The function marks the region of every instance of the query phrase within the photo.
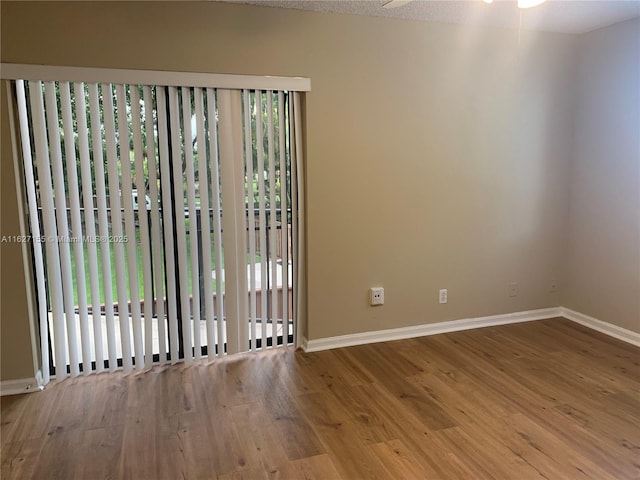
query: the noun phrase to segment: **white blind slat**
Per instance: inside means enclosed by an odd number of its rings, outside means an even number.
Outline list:
[[[285,101],[284,92],[280,91],[278,94],[278,118],[280,166],[280,185],[279,194],[280,198],[281,230],[282,290],[282,326],[283,344],[287,344],[288,331],[289,327],[289,281],[288,270],[289,260],[288,256],[289,234],[287,193],[288,195],[287,184],[286,151],[285,122],[287,111],[285,105]]]
[[[147,189],[145,183],[145,173],[142,143],[142,124],[140,120],[140,95],[137,84],[129,88],[131,116],[131,135],[133,142],[133,153],[135,168],[134,182],[136,190],[136,202],[137,208],[134,208],[133,217],[137,224],[140,237],[140,259],[142,263],[142,279],[137,275],[136,281],[142,280],[143,296],[140,300],[144,302],[144,333],[142,329],[140,314],[134,320],[133,330],[134,334],[134,344],[136,352],[136,365],[137,369],[150,368],[153,363],[153,283],[151,271],[151,243],[149,237],[149,226],[147,206]],[[133,244],[133,251],[137,253],[138,248],[136,244],[135,227],[134,236],[128,240]],[[153,164],[153,159],[148,160]]]
[[[33,160],[31,150],[30,131],[29,127],[26,95],[24,81],[16,81],[16,94],[19,119],[19,128],[24,167],[29,220],[32,236],[40,240],[41,233],[37,202],[35,179],[33,167]],[[41,333],[48,331],[48,317],[45,284],[45,277],[42,247],[42,241],[36,240],[33,246],[38,302],[39,325]],[[48,341],[46,335],[40,335],[40,345],[42,356],[43,383],[47,384],[50,378]]]
[[[199,261],[200,253],[198,249],[198,214],[196,210],[196,194],[194,166],[192,121],[191,102],[191,93],[189,88],[182,87],[182,107],[184,130],[185,174],[187,185],[186,195],[189,214],[189,243],[191,255],[191,278],[192,320],[189,325],[192,325],[193,338],[189,337],[189,341],[193,343],[195,359],[201,358],[200,317],[200,276]]]
[[[268,91],[267,94],[268,156],[269,160],[268,165],[269,195],[269,235],[270,239],[269,258],[269,264],[271,277],[269,287],[270,298],[271,300],[270,316],[272,328],[272,347],[276,347],[278,330],[277,326],[278,314],[277,281],[277,220],[275,172],[276,160],[274,140],[274,123],[273,112],[274,108],[273,95],[273,91]]]
[[[78,128],[78,146],[80,162],[80,168],[85,232],[88,238],[86,243],[87,261],[89,273],[93,331],[92,329],[95,366],[95,371],[102,371],[104,367],[103,341],[100,296],[99,274],[94,209],[91,164],[89,146],[89,133],[87,125],[85,93],[83,84],[75,83],[73,88],[76,108],[76,116]]]
[[[261,303],[260,307],[262,346],[263,349],[267,348],[267,327],[268,307],[266,287],[267,283],[267,246],[265,204],[265,165],[263,141],[264,137],[262,91],[256,91],[256,128],[257,162],[258,190],[259,199],[258,204],[259,226],[260,270],[261,274],[260,285],[260,297]]]
[[[162,365],[167,362],[166,326],[164,292],[164,266],[161,231],[161,227],[157,171],[155,132],[152,112],[154,111],[152,91],[150,86],[144,86],[143,91],[145,118],[146,146],[148,159],[149,185],[149,193],[151,205],[150,211],[151,221],[151,236],[153,256],[154,280],[154,286],[157,326],[159,360]],[[154,350],[149,347],[150,352]]]
[[[195,112],[197,135],[198,169],[198,180],[200,199],[201,236],[203,259],[202,257],[203,270],[202,274],[203,282],[205,317],[206,323],[208,355],[214,357],[216,351],[213,296],[211,266],[211,225],[209,212],[210,208],[208,173],[209,156],[207,149],[205,126],[204,96],[201,88],[195,88]]]
[[[119,175],[114,110],[111,85],[102,84],[105,138],[106,143],[109,197],[113,246],[116,274],[118,316],[117,316],[120,328],[120,344],[122,355],[123,370],[128,373],[132,368],[131,335],[129,325],[129,298],[127,286],[127,273],[125,269],[124,235],[122,227],[123,223],[121,205],[120,174]],[[116,368],[115,364],[112,368]]]
[[[115,85],[119,150],[120,154],[121,188],[122,207],[125,227],[125,238],[123,242],[126,250],[128,290],[128,298],[130,306],[130,315],[125,318],[120,317],[120,324],[129,335],[133,332],[133,342],[127,346],[133,346],[132,356],[135,357],[135,368],[140,369],[144,367],[143,354],[138,270],[137,263],[137,243],[134,216],[131,170],[130,137],[129,133],[128,110],[125,87],[121,85]],[[123,338],[123,342],[128,341]]]
[[[132,86],[130,90],[131,124],[134,152],[135,181],[137,210],[133,211],[139,215],[137,219],[140,238],[140,254],[142,262],[142,278],[144,292],[143,296],[144,308],[143,314],[144,322],[144,344],[140,338],[140,343],[136,348],[136,356],[144,354],[144,367],[151,368],[153,361],[153,284],[151,262],[152,249],[149,236],[148,209],[146,198],[145,171],[144,166],[140,103],[139,91],[137,86]],[[147,159],[153,167],[154,159]],[[142,368],[142,362],[137,364],[138,368]]]
[[[249,329],[248,318],[249,312],[248,303],[247,260],[246,256],[247,252],[247,238],[246,234],[247,228],[246,218],[245,188],[244,190],[245,179],[242,125],[242,101],[241,92],[237,90],[230,90],[231,100],[232,126],[231,130],[233,141],[233,160],[232,164],[234,169],[234,199],[231,207],[234,212],[236,241],[234,242],[236,246],[234,271],[237,276],[238,319],[237,324],[238,345],[239,351],[249,351]]]
[[[102,124],[98,85],[89,83],[88,88],[90,104],[90,113],[92,144],[93,160],[95,176],[96,199],[98,218],[102,276],[102,285],[104,301],[105,327],[108,351],[109,369],[113,372],[117,367],[117,350],[115,326],[115,314],[113,305],[114,293],[112,287],[111,244],[107,241],[110,235],[109,222],[109,213],[107,201],[102,136]]]
[[[73,119],[71,102],[70,87],[67,82],[60,82],[59,85],[64,137],[64,145],[66,173],[66,177],[68,184],[69,212],[71,219],[71,235],[73,239],[73,252],[76,277],[76,289],[78,304],[78,312],[82,351],[83,374],[88,374],[91,370],[91,347],[87,308],[87,294],[86,290],[83,239],[83,229],[81,217],[77,169],[77,163],[73,125]],[[74,317],[74,328],[76,322]]]
[[[246,260],[246,215],[244,205],[244,172],[241,128],[242,120],[240,91],[218,90],[220,157],[220,173],[222,180],[222,199],[224,211],[222,218],[222,234],[225,247],[225,285],[227,353],[236,353],[248,350],[248,324]]]
[[[187,251],[184,200],[185,194],[183,184],[183,167],[182,142],[183,138],[181,134],[180,119],[179,90],[174,87],[169,87],[170,128],[173,176],[173,186],[175,201],[174,209],[178,265],[182,334],[184,358],[188,364],[193,358],[191,347],[192,340],[189,288],[189,278],[187,262]]]
[[[45,82],[45,105],[47,113],[47,128],[49,140],[49,149],[54,190],[53,191],[53,200],[56,210],[56,218],[57,230],[60,237],[57,242],[60,255],[60,262],[62,277],[62,289],[67,332],[70,372],[73,377],[79,373],[79,364],[77,334],[75,318],[73,277],[71,267],[71,257],[69,245],[69,235],[66,198],[62,154],[60,143],[60,135],[58,107],[54,82]]]
[[[68,363],[65,342],[66,336],[62,284],[62,275],[57,240],[57,231],[54,205],[50,200],[53,196],[49,158],[48,142],[41,82],[34,82],[29,90],[33,120],[34,138],[38,181],[42,209],[43,225],[43,232],[47,239],[45,244],[48,279],[48,285],[51,297],[51,309],[52,315],[55,365],[57,366],[56,373],[57,378],[63,378],[67,376],[66,368],[61,368]]]
[[[210,184],[212,192],[213,206],[213,246],[215,254],[216,291],[217,346],[219,356],[224,355],[224,344],[226,340],[224,329],[224,324],[225,310],[222,265],[223,251],[221,217],[222,209],[220,191],[218,138],[217,115],[216,117],[217,105],[216,96],[213,89],[207,89],[207,105],[210,135],[210,149],[211,177]]]
[[[256,319],[257,315],[256,296],[256,269],[255,258],[256,254],[255,247],[255,223],[253,177],[254,179],[251,118],[251,99],[249,90],[243,90],[243,101],[245,145],[245,162],[247,174],[247,219],[249,251],[249,318],[251,325],[251,350],[257,350],[257,330]]]
[[[165,243],[164,248],[166,258],[165,263],[166,269],[168,318],[169,328],[169,347],[172,365],[178,361],[178,320],[176,300],[176,280],[173,233],[173,222],[170,174],[171,170],[169,158],[168,133],[167,115],[166,113],[167,101],[164,89],[156,89],[157,97],[158,127],[159,150],[160,160],[162,204],[163,212],[164,239]]]
[[[240,352],[238,333],[239,311],[237,293],[237,273],[235,269],[237,244],[235,244],[236,238],[234,233],[236,221],[236,212],[231,209],[234,198],[233,137],[231,132],[232,114],[231,97],[229,92],[224,90],[217,90],[219,149],[219,173],[222,185],[221,196],[224,213],[221,218],[222,228],[222,237],[224,244],[224,254],[225,310],[226,315],[224,320],[226,347],[227,354]]]

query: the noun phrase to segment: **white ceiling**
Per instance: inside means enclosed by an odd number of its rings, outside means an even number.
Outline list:
[[[539,6],[524,10],[518,9],[515,1],[505,0],[496,0],[491,4],[486,4],[481,0],[415,0],[408,4],[394,9],[385,9],[381,6],[390,0],[217,0],[235,3],[251,4],[281,8],[286,8],[359,15],[397,18],[422,21],[508,28],[519,28],[521,13],[522,29],[577,34],[583,33],[636,17],[640,17],[640,0],[550,0]]]

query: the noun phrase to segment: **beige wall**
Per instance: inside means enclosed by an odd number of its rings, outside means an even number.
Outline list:
[[[566,307],[640,333],[640,20],[636,19],[586,34],[579,39],[579,66],[577,78],[578,100],[575,118],[576,140],[575,156],[570,173],[570,216],[567,257],[567,287],[563,294],[563,302]]]
[[[21,244],[16,242],[2,242],[0,248],[0,380],[33,378],[34,372],[26,288]],[[1,136],[0,153],[1,157],[0,172],[0,238],[11,237],[20,235],[20,220],[18,208],[7,103],[6,86],[5,82],[0,82],[0,96],[1,116],[0,120]]]
[[[311,77],[313,90],[306,99],[308,238],[308,335],[309,339],[555,306],[559,304],[559,294],[549,292],[552,280],[559,279],[568,201],[566,187],[571,144],[572,77],[575,37],[559,34],[523,32],[520,44],[517,31],[467,27],[213,3],[126,2],[14,3],[2,1],[2,62],[303,76]],[[386,287],[386,305],[375,309],[368,306],[368,287],[376,285]],[[438,305],[437,289],[449,288],[449,304]],[[510,299],[507,284],[519,281],[519,296]],[[22,287],[16,282],[13,289],[17,295]]]

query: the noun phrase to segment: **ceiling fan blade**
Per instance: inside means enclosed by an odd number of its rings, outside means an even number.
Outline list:
[[[414,0],[391,0],[383,5],[383,8],[387,9],[391,9],[395,8],[400,7],[413,1]]]

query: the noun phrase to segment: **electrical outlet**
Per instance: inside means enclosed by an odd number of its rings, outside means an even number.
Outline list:
[[[376,306],[383,305],[384,303],[384,288],[380,287],[373,287],[371,288],[370,289],[370,305],[372,306]]]
[[[442,304],[446,304],[448,300],[448,293],[447,289],[440,289],[439,292],[439,303]]]
[[[509,284],[509,297],[516,297],[518,294],[518,284],[517,282],[513,282]]]

